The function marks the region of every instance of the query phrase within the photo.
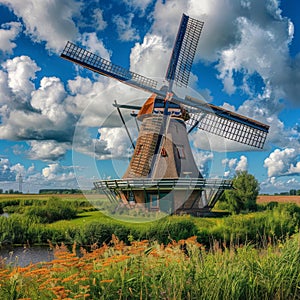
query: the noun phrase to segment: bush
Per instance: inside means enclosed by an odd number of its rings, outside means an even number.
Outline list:
[[[91,245],[95,244],[102,245],[103,243],[107,243],[110,241],[113,234],[117,236],[121,239],[126,242],[128,241],[128,237],[130,234],[130,229],[121,224],[107,223],[93,222],[86,225],[86,226],[82,228],[81,233],[80,239],[78,242],[81,244],[87,245]]]
[[[179,241],[177,240],[185,239],[191,236],[197,235],[197,227],[191,218],[187,217],[167,217],[151,224],[149,228],[147,227],[145,231],[140,233],[139,239],[143,239],[156,240],[160,243],[166,244],[174,240]]]
[[[39,205],[37,204],[28,209],[25,215],[30,216],[36,216],[39,218],[41,223],[51,223],[60,220],[68,220],[73,218],[77,216],[77,211],[73,204],[70,203],[59,199],[60,198],[52,197],[51,196],[45,205]]]

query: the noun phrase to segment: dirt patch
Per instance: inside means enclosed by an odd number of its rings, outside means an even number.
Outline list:
[[[259,195],[257,199],[257,203],[260,204],[272,202],[287,203],[295,203],[299,205],[300,205],[300,196],[281,195]]]

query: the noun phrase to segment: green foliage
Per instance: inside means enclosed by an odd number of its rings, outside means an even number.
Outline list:
[[[77,215],[77,211],[73,204],[55,197],[51,197],[46,203],[45,205],[41,205],[38,203],[30,208],[29,208],[25,214],[25,215],[30,216],[35,216],[39,218],[41,223],[51,223],[60,220],[64,219],[68,220],[73,218]]]
[[[256,201],[259,191],[259,184],[255,177],[246,171],[238,171],[233,180],[233,190],[229,190],[225,191],[225,197],[227,202],[229,206],[229,210],[233,213],[239,213],[243,210],[251,211],[255,211],[257,208]]]
[[[59,199],[53,197],[49,199],[45,198],[37,200],[31,198],[4,200],[0,202],[1,208],[10,213],[10,217],[0,217],[0,244],[10,244],[39,243],[47,243],[48,239],[54,242],[63,242],[71,244],[75,241],[81,245],[101,244],[109,241],[110,237],[114,234],[127,243],[133,240],[156,240],[160,243],[166,244],[174,240],[185,239],[193,235],[197,236],[199,242],[207,246],[211,245],[212,241],[216,240],[225,245],[236,244],[243,244],[250,242],[258,246],[263,245],[270,240],[276,242],[292,235],[299,230],[300,208],[293,204],[279,204],[275,203],[265,206],[265,210],[259,212],[236,215],[220,218],[197,218],[189,216],[170,216],[162,218],[158,221],[145,223],[135,223],[123,222],[112,219],[97,211],[84,212],[77,216],[78,211],[85,211],[90,210],[88,201],[78,198]],[[132,220],[138,221],[133,216]]]
[[[178,241],[178,240],[187,238],[193,236],[197,234],[197,227],[190,217],[179,217],[173,216],[175,217],[170,217],[164,218],[156,222],[152,223],[143,230],[140,231],[138,238],[141,239],[157,240],[160,243],[166,244],[174,240]]]

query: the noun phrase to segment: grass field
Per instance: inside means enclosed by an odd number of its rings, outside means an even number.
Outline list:
[[[83,195],[43,195],[0,195],[0,206],[3,211],[9,211],[9,217],[0,217],[0,244],[20,244],[51,243],[55,249],[56,259],[48,263],[32,264],[23,268],[6,264],[0,260],[0,299],[167,299],[300,299],[300,241],[298,236],[300,220],[300,207],[294,204],[286,204],[272,205],[259,212],[228,216],[221,218],[197,218],[189,216],[169,216],[153,222],[141,222],[134,216],[129,216],[133,222],[126,222],[108,217],[103,211],[95,210]],[[72,219],[49,221],[67,207],[77,211]],[[80,246],[85,246],[81,250],[81,256],[76,255]],[[73,251],[68,251],[67,245],[73,245]],[[102,201],[97,195],[92,201]],[[35,211],[40,218],[31,213]]]

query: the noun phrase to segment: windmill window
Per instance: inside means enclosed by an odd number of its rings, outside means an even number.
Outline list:
[[[159,196],[155,194],[151,195],[150,196],[150,209],[159,209]]]
[[[163,147],[161,151],[161,156],[163,157],[167,157],[168,155],[166,149]]]
[[[177,148],[178,155],[180,159],[185,159],[186,158],[184,150],[184,147],[182,145],[178,145]]]

